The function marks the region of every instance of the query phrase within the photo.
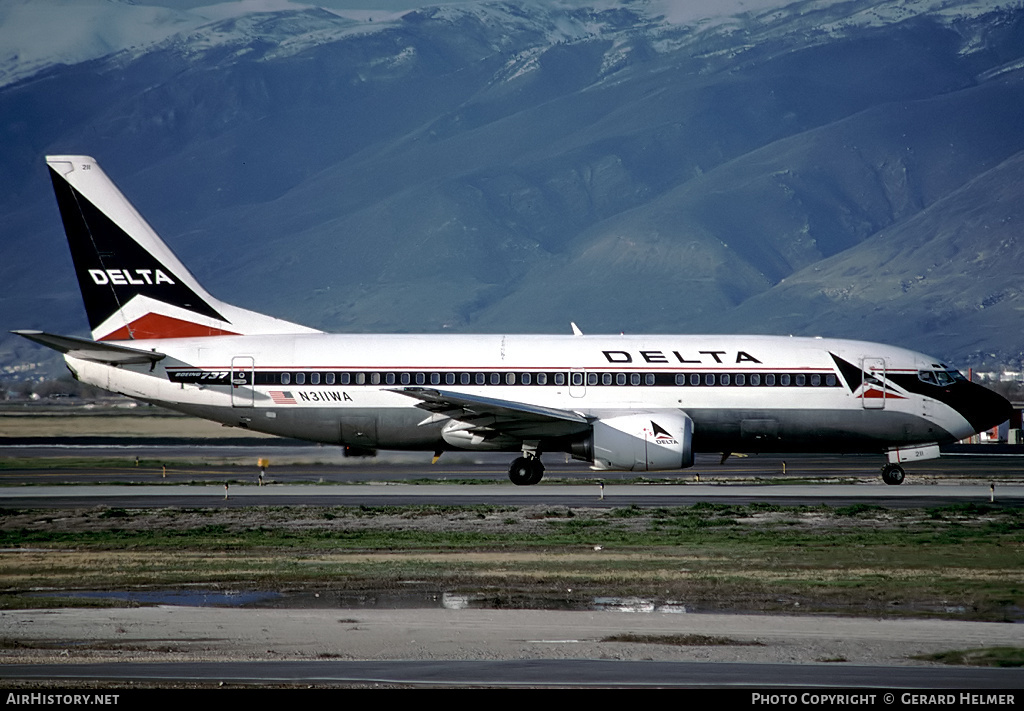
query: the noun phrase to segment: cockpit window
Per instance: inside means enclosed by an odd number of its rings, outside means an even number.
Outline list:
[[[942,387],[950,385],[958,381],[966,381],[966,379],[959,371],[953,370],[923,370],[918,373],[919,379],[923,382]]]

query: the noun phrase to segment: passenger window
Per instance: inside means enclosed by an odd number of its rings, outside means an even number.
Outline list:
[[[720,379],[720,384],[725,386],[730,385],[731,379],[730,374],[721,374]]]
[[[685,375],[681,374],[676,374],[675,379],[675,384],[678,386],[684,386],[686,383],[686,379]]]
[[[326,373],[325,380],[327,385],[335,385],[335,373]]]
[[[355,378],[355,384],[360,385],[365,384],[365,374],[360,372],[361,373],[356,373]]]
[[[281,383],[282,385],[286,385],[290,384],[290,373],[284,372],[286,373],[281,373]]]
[[[542,372],[537,374],[537,385],[547,385],[547,374]]]
[[[406,372],[400,374],[400,382],[402,385],[406,385],[410,384],[411,380],[411,375]]]
[[[833,374],[827,374],[826,377],[826,385],[829,387],[835,387],[837,383],[837,377]]]
[[[744,386],[746,383],[746,376],[743,374],[737,374],[735,377],[735,384],[738,386]]]
[[[601,375],[602,381],[602,385],[608,386],[612,384],[613,380],[612,379],[612,373],[605,373]]]
[[[515,373],[511,372],[507,373],[506,372],[505,381],[507,385],[514,385],[516,381]]]
[[[380,384],[381,378],[381,373],[375,372],[370,374],[370,383],[375,385]]]
[[[592,386],[596,386],[598,383],[598,373],[587,373],[587,381],[588,385]]]
[[[531,385],[531,373],[523,373],[521,377],[521,383],[524,385]]]
[[[385,384],[391,385],[395,384],[396,377],[394,373],[389,372],[385,376]]]
[[[779,379],[780,385],[785,386],[789,386],[791,382],[791,376],[788,374],[782,374]]]
[[[430,382],[432,385],[436,385],[440,384],[440,373],[430,373]]]
[[[351,374],[346,372],[341,374],[340,381],[341,385],[346,385],[350,384],[351,380]]]
[[[818,374],[812,374],[810,381],[811,386],[816,387],[820,386],[821,382],[821,376]]]
[[[715,383],[715,374],[705,374],[705,385],[709,386],[713,386]]]
[[[297,385],[301,385],[305,383],[305,373],[295,373],[295,382]]]
[[[750,384],[753,386],[759,386],[761,382],[761,378],[760,374],[751,374],[750,379]]]
[[[460,376],[460,384],[465,385],[469,385],[471,382],[471,375],[468,373],[461,373]]]
[[[636,373],[632,373],[630,376],[630,383],[632,386],[636,386],[640,385],[641,381],[640,374]]]
[[[565,374],[562,372],[558,372],[554,374],[554,381],[555,385],[560,386],[565,384]]]
[[[776,378],[775,374],[765,374],[765,384],[768,386],[776,386]]]
[[[486,384],[486,375],[483,373],[477,373],[475,379],[477,385],[482,385]]]
[[[311,373],[310,376],[310,383],[313,385],[318,385],[320,382],[320,373]]]
[[[655,375],[648,372],[644,377],[646,385],[651,386],[655,385]]]

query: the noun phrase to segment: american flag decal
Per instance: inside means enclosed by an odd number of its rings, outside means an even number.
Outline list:
[[[269,393],[275,404],[296,404],[296,402],[290,391],[271,391]]]

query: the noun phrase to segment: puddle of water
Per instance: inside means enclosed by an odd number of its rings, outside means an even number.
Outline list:
[[[172,590],[120,591],[78,591],[29,593],[34,597],[63,597],[83,599],[111,599],[142,605],[162,605],[204,607],[239,607],[295,609],[422,609],[437,608],[457,610],[464,609],[602,610],[636,613],[686,613],[688,608],[680,602],[637,598],[602,597],[585,600],[572,600],[521,596],[511,597],[481,592],[472,593],[408,591],[353,592],[349,591],[284,592],[203,590]]]
[[[82,599],[109,599],[123,601],[141,605],[162,605],[204,607],[228,607],[263,606],[282,594],[271,592],[197,590],[160,590],[158,591],[77,591],[38,593],[29,594],[35,597],[66,597]]]

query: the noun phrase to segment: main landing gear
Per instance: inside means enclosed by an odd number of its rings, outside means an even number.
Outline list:
[[[544,471],[544,467],[538,456],[524,452],[524,455],[515,459],[512,463],[509,469],[509,477],[513,484],[522,486],[536,484],[541,481]]]
[[[889,485],[899,485],[905,480],[905,472],[901,466],[897,464],[886,464],[882,469],[882,478],[885,483]]]

